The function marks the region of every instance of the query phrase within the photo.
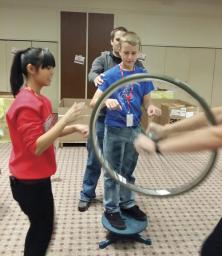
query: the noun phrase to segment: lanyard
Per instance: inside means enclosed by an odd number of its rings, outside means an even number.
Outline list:
[[[128,95],[126,92],[125,96],[128,106],[129,112],[130,110],[130,102],[133,97],[133,84],[134,86],[133,82],[130,87],[130,90]],[[120,72],[123,79],[124,77],[123,69],[121,64],[119,64],[120,70]]]

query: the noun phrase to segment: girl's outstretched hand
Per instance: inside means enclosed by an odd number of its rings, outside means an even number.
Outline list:
[[[69,109],[65,114],[63,117],[65,121],[66,124],[68,124],[77,120],[79,117],[85,105],[85,103],[83,102],[76,103],[76,101]]]
[[[80,132],[83,136],[85,138],[87,138],[89,134],[89,126],[88,125],[80,124],[76,124],[75,127],[76,132]]]

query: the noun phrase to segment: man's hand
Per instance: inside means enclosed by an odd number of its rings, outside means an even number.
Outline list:
[[[99,75],[94,79],[94,83],[96,87],[97,87],[103,83],[103,79],[104,75],[103,73]]]

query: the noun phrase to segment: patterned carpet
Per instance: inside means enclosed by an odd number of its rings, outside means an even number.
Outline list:
[[[53,190],[55,199],[56,217],[55,228],[52,241],[47,256],[141,256],[145,255],[154,256],[195,256],[199,255],[200,246],[205,238],[213,228],[221,217],[222,197],[222,158],[220,157],[210,177],[194,190],[180,196],[169,198],[154,198],[141,195],[137,195],[136,199],[141,208],[148,214],[150,222],[149,227],[141,235],[145,238],[149,237],[152,241],[152,246],[130,241],[119,241],[118,243],[110,245],[104,249],[99,249],[98,243],[105,239],[107,232],[103,227],[101,223],[101,216],[103,211],[102,200],[102,178],[100,181],[97,190],[97,199],[91,206],[87,212],[81,213],[77,210],[79,195],[87,154],[85,147],[75,146],[77,147],[65,147],[57,149],[57,154],[58,168],[57,173],[53,178]],[[10,144],[0,144],[0,167],[1,171],[0,178],[0,256],[19,256],[23,255],[23,247],[25,235],[28,227],[28,221],[26,217],[20,210],[17,204],[13,199],[9,188],[8,175],[8,160],[10,149]]]

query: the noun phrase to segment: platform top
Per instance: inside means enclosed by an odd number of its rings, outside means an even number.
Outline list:
[[[122,230],[114,228],[108,221],[104,214],[103,213],[102,219],[102,223],[104,227],[105,228],[110,231],[117,234],[126,235],[131,235],[139,233],[146,229],[148,225],[148,221],[139,221],[125,214],[121,213],[121,215],[124,220],[126,225],[126,229]]]

